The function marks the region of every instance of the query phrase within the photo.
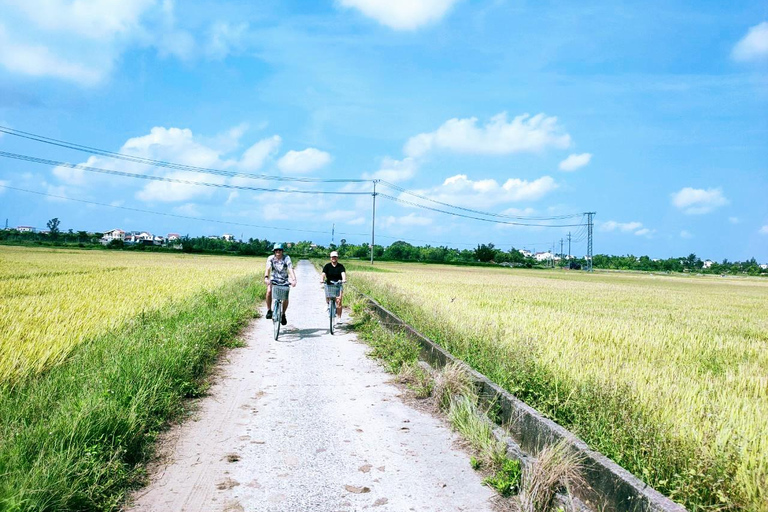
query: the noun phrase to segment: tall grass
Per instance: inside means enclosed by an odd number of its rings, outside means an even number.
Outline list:
[[[758,280],[634,275],[630,276],[393,264],[377,264],[391,273],[366,273],[362,267],[352,274],[354,282],[461,358],[565,426],[651,484],[693,510],[768,510],[768,283]]]
[[[0,386],[0,511],[54,511],[117,510],[127,490],[143,478],[142,463],[150,452],[153,440],[166,423],[183,412],[184,398],[199,395],[206,387],[205,374],[221,347],[237,343],[237,334],[248,319],[254,317],[256,302],[264,296],[264,285],[241,270],[239,277],[226,278],[220,274],[219,283],[203,280],[197,292],[190,291],[131,317],[121,317],[122,323],[110,329],[104,328],[94,336],[78,338],[79,343],[66,345],[66,357],[59,356],[60,363],[35,372],[27,371],[19,378]],[[45,265],[32,272],[40,279]],[[58,256],[77,260],[80,254]],[[140,273],[141,265],[134,263],[134,270]],[[152,285],[147,284],[147,293],[153,293]],[[77,274],[70,274],[72,281],[77,282]],[[46,294],[37,298],[44,303]]]

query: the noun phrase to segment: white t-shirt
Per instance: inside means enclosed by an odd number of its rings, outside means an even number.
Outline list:
[[[267,262],[267,268],[271,268],[271,283],[275,285],[289,285],[289,269],[292,269],[292,263],[290,258],[288,255],[284,255],[281,259],[277,259],[274,255],[269,255]]]

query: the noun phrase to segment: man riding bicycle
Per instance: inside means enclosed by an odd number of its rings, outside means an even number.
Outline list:
[[[282,244],[277,243],[273,247],[273,255],[268,257],[266,264],[264,279],[267,286],[267,292],[266,296],[267,310],[266,318],[271,319],[273,314],[272,309],[272,285],[285,286],[289,285],[295,288],[297,281],[290,257],[284,254],[284,249]],[[288,307],[288,299],[282,300],[282,311],[281,324],[286,326],[287,322],[285,313]]]
[[[344,265],[338,262],[338,252],[332,251],[330,254],[330,263],[328,263],[323,267],[322,274],[322,283],[342,283],[346,282],[346,271]],[[343,288],[340,287],[338,297],[336,297],[336,314],[337,318],[341,318],[342,310]],[[327,303],[331,300],[326,296],[326,301]]]

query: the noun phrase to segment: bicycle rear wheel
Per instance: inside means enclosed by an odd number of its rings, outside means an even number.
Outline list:
[[[273,309],[273,323],[274,339],[278,340],[281,325],[282,315],[282,301],[275,299]]]
[[[329,326],[330,334],[333,335],[334,333],[334,326],[336,309],[335,304],[335,299],[331,298],[328,303],[329,319]]]

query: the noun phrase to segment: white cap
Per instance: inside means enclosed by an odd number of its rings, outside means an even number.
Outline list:
[[[338,257],[338,253],[337,251],[333,251],[330,253],[330,257]]]

